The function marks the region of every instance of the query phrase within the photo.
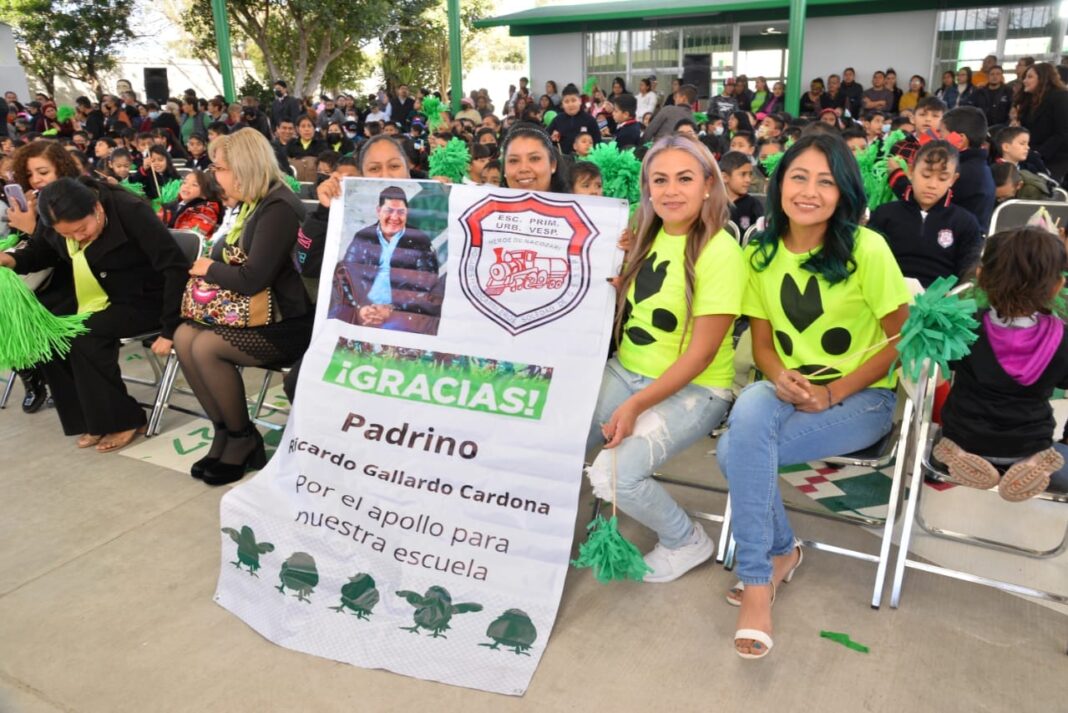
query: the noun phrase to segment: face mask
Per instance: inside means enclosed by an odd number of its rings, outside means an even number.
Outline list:
[[[274,95],[279,98],[283,97],[283,92],[279,89],[274,90]]]
[[[353,131],[345,131],[345,136],[350,139],[353,139],[357,134],[357,132]]]
[[[722,125],[718,125],[713,128],[713,134],[716,136],[722,136],[724,133],[724,128]]]
[[[149,118],[153,120],[157,119],[160,115],[161,112],[157,111],[150,111],[148,114]]]
[[[342,134],[337,132],[330,132],[328,135],[329,141],[334,142],[340,141]]]

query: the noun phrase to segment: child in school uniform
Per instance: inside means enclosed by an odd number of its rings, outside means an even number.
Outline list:
[[[642,127],[636,117],[637,100],[632,94],[620,94],[614,102],[613,118],[616,123],[615,141],[618,149],[633,148],[641,144]]]
[[[976,280],[991,306],[980,314],[979,337],[966,357],[950,364],[954,374],[953,384],[942,410],[942,433],[932,452],[936,459],[947,466],[951,477],[960,484],[985,490],[996,486],[1001,497],[1012,502],[1026,500],[1050,488],[1062,492],[1068,490],[1068,473],[1064,467],[1068,446],[1054,440],[1055,419],[1050,401],[1055,388],[1068,388],[1068,346],[1063,318],[1053,313],[1053,305],[1064,285],[1068,259],[1062,239],[1039,227],[1026,227],[996,234],[988,239]]]
[[[728,197],[731,220],[744,232],[765,214],[761,203],[749,194],[754,170],[748,156],[736,151],[730,151],[723,156],[719,163]]]
[[[915,156],[912,170],[911,183],[903,200],[882,204],[872,214],[867,227],[883,234],[905,277],[916,278],[925,289],[938,277],[955,275],[961,278],[975,265],[982,249],[982,235],[975,217],[968,211],[953,205],[951,187],[958,178],[959,152],[948,142],[939,140],[926,143]]]
[[[591,136],[595,145],[600,142],[600,130],[594,117],[587,113],[582,111],[582,103],[579,89],[573,84],[568,84],[563,91],[563,97],[561,101],[561,112],[557,114],[547,128],[553,142],[558,144],[562,152],[566,155],[572,154],[574,140],[583,130]]]

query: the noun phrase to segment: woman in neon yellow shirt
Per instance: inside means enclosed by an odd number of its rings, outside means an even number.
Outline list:
[[[618,508],[658,534],[658,543],[644,558],[650,568],[646,582],[670,582],[710,558],[714,547],[706,534],[651,476],[658,466],[712,431],[724,419],[734,398],[730,388],[734,380],[732,328],[741,308],[745,270],[739,245],[723,228],[728,219],[727,196],[717,165],[708,149],[694,138],[676,134],[659,140],[644,158],[636,233],[620,280],[616,325],[619,350],[606,366],[586,447],[604,446],[587,473],[596,496],[612,498],[612,471],[616,468]]]
[[[841,137],[811,134],[802,138],[789,149],[769,181],[767,227],[744,251],[749,280],[741,312],[750,317],[755,365],[768,378],[744,389],[731,414],[728,431],[720,440],[716,454],[729,485],[740,582],[727,594],[728,603],[741,606],[734,646],[742,658],[762,658],[772,649],[771,607],[776,585],[789,580],[801,561],[801,549],[789,525],[777,485],[779,467],[852,452],[874,444],[891,429],[895,402],[895,379],[887,373],[897,354],[893,345],[876,348],[890,335],[898,335],[906,317],[909,297],[900,269],[882,236],[859,226],[866,202],[858,166]]]

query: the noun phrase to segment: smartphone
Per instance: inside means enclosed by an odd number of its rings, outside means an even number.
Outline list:
[[[4,191],[9,201],[16,203],[23,212],[28,211],[28,204],[24,193],[21,187],[17,184],[13,183],[5,184]]]

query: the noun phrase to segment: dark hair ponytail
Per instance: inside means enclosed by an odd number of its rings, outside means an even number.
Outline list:
[[[550,161],[556,165],[551,177],[549,191],[557,193],[570,193],[570,188],[566,176],[566,171],[563,167],[562,160],[548,135],[540,126],[531,123],[523,122],[514,125],[507,133],[504,138],[500,153],[502,165],[506,162],[508,150],[512,141],[518,138],[533,138],[542,143],[546,150]]]

